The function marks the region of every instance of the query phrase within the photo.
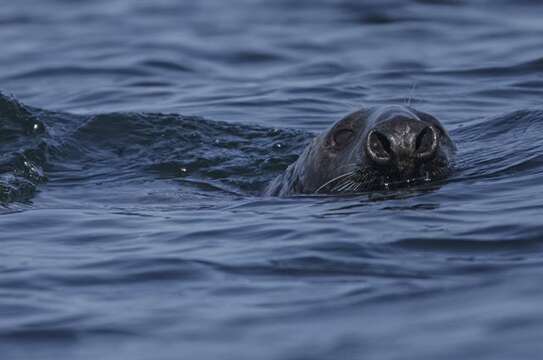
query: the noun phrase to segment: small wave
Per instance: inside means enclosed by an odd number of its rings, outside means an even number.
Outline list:
[[[543,151],[543,140],[540,135],[543,131],[543,110],[522,110],[477,122],[472,125],[457,129],[451,133],[459,144],[458,165],[460,169],[460,178],[475,178],[480,179],[505,176],[520,176],[524,174],[543,175],[543,159],[540,155]]]
[[[479,253],[487,256],[491,253],[500,253],[511,254],[511,252],[523,253],[524,252],[539,250],[543,247],[543,242],[538,239],[516,240],[484,240],[468,239],[464,238],[460,239],[434,239],[411,238],[409,239],[402,239],[390,244],[393,246],[408,250],[419,251],[445,253],[461,253],[473,255]]]
[[[36,118],[30,110],[13,99],[0,94],[0,142],[1,146],[0,161],[0,203],[20,201],[30,198],[35,191],[38,184],[43,182],[47,179],[42,168],[45,163],[47,154],[47,146],[43,139],[47,134],[43,123]]]
[[[137,76],[142,77],[149,76],[152,74],[142,69],[123,67],[105,67],[101,68],[97,67],[69,66],[42,66],[38,69],[32,69],[20,72],[7,77],[8,80],[13,80],[30,79],[34,80],[45,77],[51,78],[78,76],[116,75],[121,74],[131,76]]]
[[[0,199],[5,202],[31,197],[38,184],[47,180],[47,172],[54,174],[54,180],[61,182],[68,178],[70,183],[92,181],[124,181],[148,178],[178,179],[201,190],[202,186],[232,194],[258,194],[270,180],[296,159],[312,136],[309,132],[273,129],[263,127],[213,121],[197,117],[155,113],[113,113],[90,116],[64,114],[29,108],[8,97],[0,96],[0,137],[2,141]],[[543,174],[543,141],[539,135],[543,132],[543,110],[522,110],[474,123],[451,131],[459,147],[457,181],[526,174]]]
[[[201,184],[207,183],[211,188],[221,188],[227,191],[259,192],[271,178],[295,160],[310,135],[301,131],[275,129],[211,121],[196,117],[188,117],[171,114],[112,113],[92,116],[82,116],[50,112],[25,107],[15,100],[2,96],[0,100],[0,138],[2,142],[0,196],[1,201],[12,201],[33,195],[37,185],[48,178],[43,166],[47,165],[47,173],[54,174],[53,180],[59,182],[69,179],[70,183],[90,181],[107,181],[108,176],[118,181],[159,175],[182,179],[188,183]]]
[[[99,164],[114,171],[130,168],[135,171],[140,170],[139,176],[150,171],[168,177],[178,177],[191,181],[216,181],[243,191],[258,191],[279,171],[283,169],[294,160],[309,136],[305,133],[210,121],[201,118],[159,114],[126,114],[119,113],[101,115],[92,117],[72,134],[72,143],[80,157],[76,160],[88,165],[91,172]],[[66,153],[60,161],[74,161]]]

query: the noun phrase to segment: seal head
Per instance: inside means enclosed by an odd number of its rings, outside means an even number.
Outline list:
[[[378,108],[364,109],[353,113],[340,120],[327,131],[313,139],[296,162],[291,165],[268,186],[267,195],[277,195],[328,193],[354,193],[403,187],[445,178],[450,173],[456,147],[446,131],[435,117],[406,106],[387,106]]]

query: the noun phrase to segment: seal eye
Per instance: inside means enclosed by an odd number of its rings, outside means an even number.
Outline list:
[[[341,148],[342,147],[348,144],[352,139],[354,132],[350,129],[339,129],[333,133],[332,140],[332,142],[333,146]]]

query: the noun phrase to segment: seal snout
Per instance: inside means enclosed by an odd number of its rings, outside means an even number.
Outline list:
[[[415,172],[417,167],[424,163],[432,160],[435,156],[437,152],[439,144],[439,135],[438,131],[434,126],[426,124],[419,120],[400,118],[396,118],[382,123],[369,131],[367,136],[366,149],[369,159],[378,165],[385,166],[395,170],[405,176],[412,176]]]

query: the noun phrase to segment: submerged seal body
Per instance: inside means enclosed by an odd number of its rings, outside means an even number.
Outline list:
[[[354,193],[403,187],[445,178],[450,173],[456,146],[440,122],[432,115],[416,110],[411,107],[396,105],[359,110],[341,119],[330,128],[315,138],[306,148],[296,162],[292,164],[267,187],[266,194],[281,196],[299,194],[329,194]]]

